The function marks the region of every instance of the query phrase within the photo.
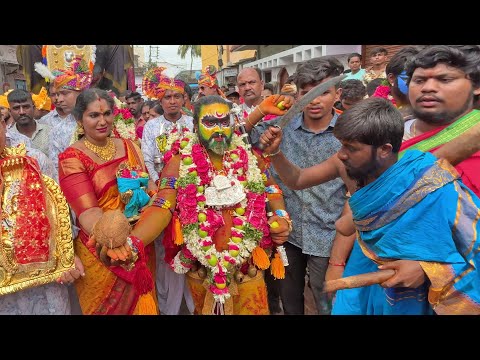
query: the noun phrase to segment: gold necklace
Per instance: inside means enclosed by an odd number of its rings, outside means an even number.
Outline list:
[[[94,153],[100,158],[105,161],[109,161],[113,159],[115,157],[116,151],[116,147],[114,142],[111,138],[107,138],[107,144],[104,146],[98,146],[92,143],[88,140],[85,137],[84,142],[85,147]]]

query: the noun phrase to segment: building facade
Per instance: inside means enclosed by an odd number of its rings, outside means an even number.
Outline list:
[[[234,88],[236,84],[236,78],[238,74],[240,64],[244,62],[256,59],[256,49],[241,50],[233,52],[231,49],[236,45],[201,45],[201,49],[202,69],[209,65],[214,65],[218,70],[217,77],[220,87],[224,85],[230,88]]]
[[[336,56],[344,65],[347,69],[347,58],[350,53],[355,52],[361,53],[362,49],[362,45],[237,45],[231,50],[235,51],[256,48],[257,58],[258,59],[240,64],[240,70],[247,67],[258,67],[262,72],[264,82],[273,84],[275,91],[279,91],[285,83],[289,76],[293,74],[299,64],[311,59],[327,55]]]
[[[2,94],[11,89],[22,89],[26,90],[26,83],[25,78],[21,69],[18,63],[16,53],[17,45],[0,45],[0,83],[2,86],[1,90],[0,90]]]

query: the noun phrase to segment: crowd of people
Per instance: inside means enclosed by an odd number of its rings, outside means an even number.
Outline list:
[[[45,61],[34,66],[48,82],[37,95],[18,88],[0,96],[0,168],[2,183],[2,237],[0,247],[0,314],[76,314],[167,315],[190,314],[305,315],[305,286],[311,289],[317,314],[418,314],[480,314],[480,275],[477,270],[480,222],[480,110],[480,47],[473,45],[407,46],[387,60],[387,51],[381,47],[371,50],[371,68],[361,69],[362,56],[355,52],[346,58],[350,71],[333,55],[314,58],[301,63],[280,89],[264,82],[259,68],[243,68],[239,73],[235,90],[219,87],[216,68],[209,64],[198,77],[198,94],[193,102],[191,87],[162,67],[150,69],[142,80],[142,94],[130,91],[120,94],[91,87],[94,58],[75,54],[63,66]],[[333,78],[337,82],[321,91],[286,123],[282,117],[308,93]]]

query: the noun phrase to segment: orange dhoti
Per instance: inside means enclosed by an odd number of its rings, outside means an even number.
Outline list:
[[[243,283],[237,284],[234,279],[230,285],[231,298],[226,300],[225,305],[225,314],[242,315],[269,315],[266,285],[264,279],[264,272],[259,270],[254,278],[245,275]],[[212,309],[214,305],[215,301],[211,292],[207,290],[208,284],[205,280],[200,278],[197,272],[188,271],[186,275],[187,282],[192,295],[195,307],[194,314],[212,314]]]

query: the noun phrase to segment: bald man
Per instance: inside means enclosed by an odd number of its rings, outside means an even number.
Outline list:
[[[262,78],[261,70],[257,68],[245,68],[237,75],[237,84],[239,91],[240,96],[244,98],[244,104],[241,105],[245,113],[246,112],[245,116],[251,113],[257,105],[259,105],[262,100],[261,94],[264,87],[264,82]]]

